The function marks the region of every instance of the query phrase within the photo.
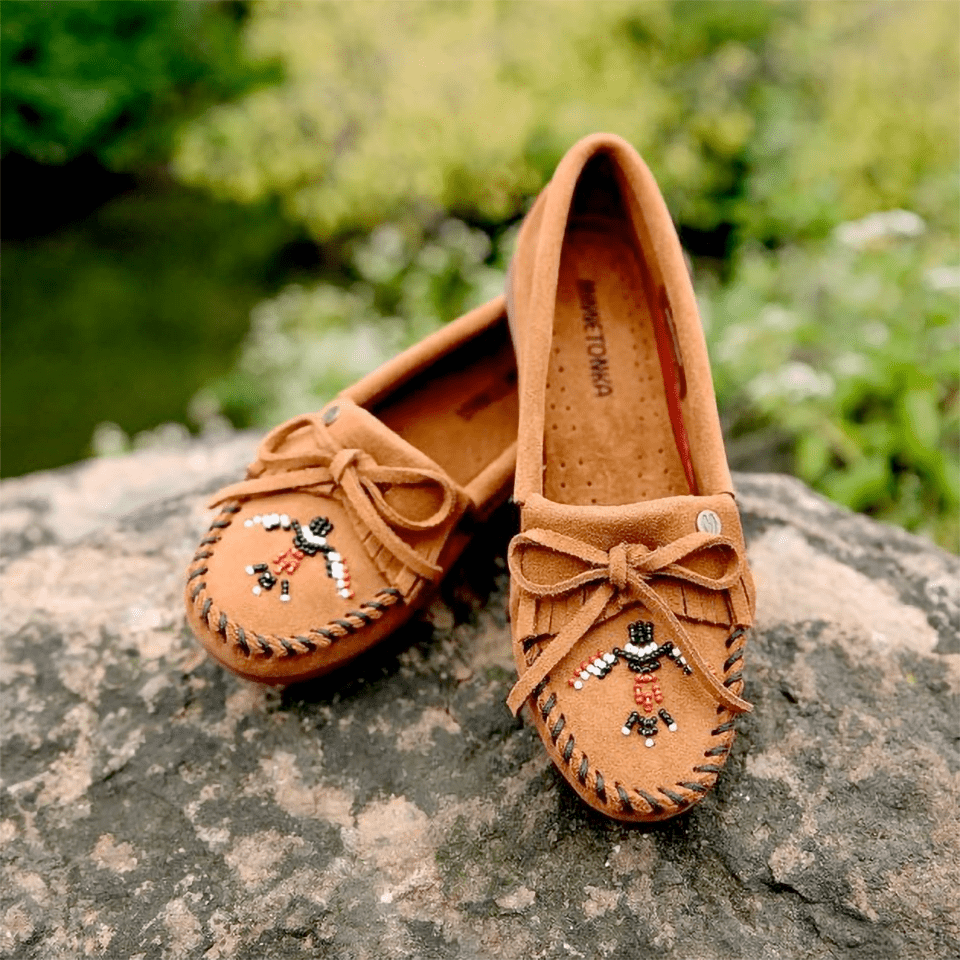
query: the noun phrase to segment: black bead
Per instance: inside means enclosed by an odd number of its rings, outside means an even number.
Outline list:
[[[305,554],[310,556],[314,556],[322,549],[320,545],[309,542],[303,535],[302,528],[298,521],[294,520],[290,523],[295,532],[293,543],[295,547]]]
[[[325,536],[333,530],[333,525],[329,519],[321,516],[317,516],[311,520],[309,527],[312,533],[316,536]]]

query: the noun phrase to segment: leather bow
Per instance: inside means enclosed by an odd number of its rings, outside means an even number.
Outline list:
[[[430,581],[438,580],[443,570],[419,554],[394,531],[422,532],[436,530],[446,523],[457,505],[458,494],[451,481],[441,472],[422,468],[380,466],[369,454],[358,449],[342,448],[316,413],[295,418],[277,427],[265,437],[258,452],[258,460],[248,471],[247,479],[219,490],[210,503],[211,508],[226,501],[301,489],[322,496],[330,496],[335,488],[339,488],[347,502],[380,543],[411,571]],[[409,487],[432,488],[440,495],[440,505],[432,515],[422,520],[406,517],[385,499],[381,487]],[[294,454],[284,453],[283,448],[290,435],[305,428],[311,432],[313,442],[305,452]]]
[[[659,614],[667,623],[676,643],[700,679],[723,705],[737,712],[749,712],[753,707],[722,684],[697,649],[692,638],[669,607],[649,583],[650,579],[665,577],[687,582],[712,590],[725,590],[734,586],[742,574],[742,560],[733,542],[723,536],[700,532],[692,533],[664,546],[652,549],[642,544],[617,544],[607,552],[585,542],[548,530],[530,530],[515,537],[511,543],[508,558],[511,575],[520,589],[535,598],[557,598],[588,586],[594,586],[592,594],[574,617],[560,630],[542,653],[526,670],[511,691],[507,703],[513,713],[517,713],[536,688],[569,653],[580,639],[600,618],[609,601],[621,593],[644,604],[651,613]],[[583,572],[551,584],[532,581],[522,572],[523,553],[532,548],[545,549],[561,557],[575,560],[587,566]],[[725,571],[718,577],[709,577],[683,565],[680,561],[708,553],[726,557]]]

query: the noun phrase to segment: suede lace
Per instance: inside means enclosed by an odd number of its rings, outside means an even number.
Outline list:
[[[652,549],[642,544],[618,544],[605,551],[585,542],[550,530],[534,529],[518,535],[511,542],[508,558],[510,572],[515,584],[528,595],[537,598],[558,598],[586,587],[594,587],[593,592],[578,612],[556,635],[523,673],[506,701],[515,715],[531,695],[600,618],[609,601],[621,594],[630,601],[641,603],[651,612],[664,619],[675,643],[694,669],[694,673],[722,705],[737,713],[750,711],[753,707],[722,684],[699,651],[687,630],[649,582],[655,578],[672,578],[715,591],[728,590],[737,584],[742,574],[743,560],[734,543],[726,537],[700,532],[692,533],[664,546]],[[531,549],[545,550],[559,557],[580,562],[587,568],[575,575],[548,584],[531,580],[523,572],[523,555]],[[717,577],[706,576],[680,562],[700,555],[724,560],[723,573]]]
[[[317,413],[295,418],[277,427],[265,437],[258,452],[258,459],[248,470],[248,479],[221,489],[210,502],[211,507],[230,501],[295,490],[301,490],[323,497],[331,497],[337,489],[376,540],[409,570],[429,581],[437,581],[443,572],[440,567],[424,558],[395,531],[420,533],[438,531],[450,520],[461,499],[452,481],[441,472],[422,468],[381,466],[368,454],[358,449],[342,448]],[[439,496],[440,503],[433,515],[421,520],[405,516],[386,500],[381,488],[416,487],[431,489]],[[312,449],[295,454],[283,453],[285,443],[293,433],[305,429],[311,432]]]

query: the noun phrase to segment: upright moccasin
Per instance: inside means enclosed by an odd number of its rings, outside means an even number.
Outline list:
[[[564,158],[523,224],[510,274],[507,306],[519,365],[520,413],[515,497],[521,508],[521,531],[509,548],[514,653],[520,677],[507,702],[516,713],[529,702],[534,723],[553,762],[585,802],[613,818],[636,821],[665,819],[696,803],[713,786],[731,747],[736,715],[751,708],[743,698],[743,648],[755,608],[754,591],[720,429],[707,353],[692,287],[672,220],[649,170],[628,142],[600,133],[578,142]]]
[[[245,480],[219,491],[211,505],[220,508],[188,568],[186,590],[187,617],[198,639],[217,660],[244,677],[268,683],[290,683],[323,674],[382,640],[429,600],[433,588],[465,546],[475,525],[508,496],[514,470],[518,405],[516,368],[501,297],[446,326],[357,383],[319,412],[294,418],[267,434]]]

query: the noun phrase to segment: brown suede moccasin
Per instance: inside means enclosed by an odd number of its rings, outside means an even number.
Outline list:
[[[522,225],[511,270],[507,304],[520,372],[520,416],[515,497],[521,507],[521,532],[510,545],[511,603],[515,659],[520,677],[507,702],[516,713],[529,701],[534,722],[553,762],[585,802],[613,818],[631,821],[665,820],[700,800],[715,782],[731,746],[735,716],[751,707],[741,698],[743,647],[754,610],[754,591],[721,435],[707,353],[690,279],[670,216],[649,170],[631,146],[617,136],[597,134],[573,146]]]
[[[220,509],[188,569],[186,591],[187,618],[200,642],[220,662],[243,677],[267,683],[292,683],[328,672],[381,640],[429,600],[432,589],[468,542],[470,529],[509,495],[515,460],[518,405],[516,367],[501,297],[458,319],[361,380],[318,413],[296,417],[266,435],[244,481],[221,490],[211,502]]]

